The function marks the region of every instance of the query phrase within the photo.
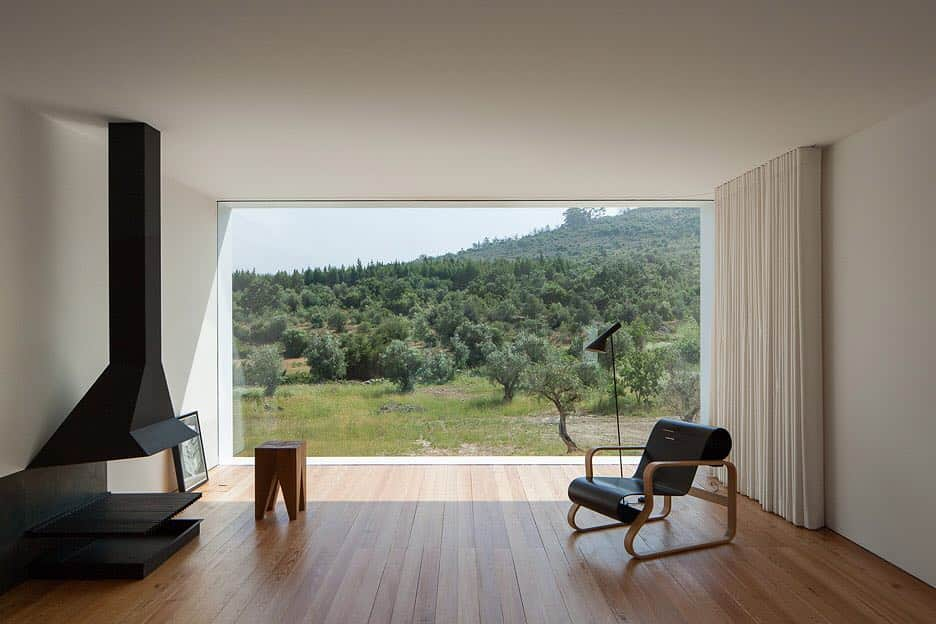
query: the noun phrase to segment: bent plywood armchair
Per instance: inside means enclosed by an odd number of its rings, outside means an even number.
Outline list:
[[[725,459],[731,450],[731,437],[725,429],[661,418],[655,425],[645,446],[606,446],[590,449],[585,456],[586,476],[575,479],[569,486],[568,494],[572,504],[567,517],[569,525],[578,533],[629,526],[624,540],[625,550],[636,559],[647,559],[730,543],[735,534],[737,510],[737,475],[735,466]],[[693,496],[728,507],[726,534],[720,539],[655,551],[639,552],[634,547],[635,537],[646,523],[665,519],[670,514],[673,496]],[[643,454],[635,472],[631,478],[593,476],[593,457],[599,451],[642,450]],[[728,473],[727,495],[721,495],[692,486],[699,466],[725,467]],[[576,522],[576,514],[582,506],[613,519],[613,523],[581,528]],[[663,496],[663,508],[659,515],[653,516],[655,496]],[[632,507],[627,498],[643,496],[643,508]]]

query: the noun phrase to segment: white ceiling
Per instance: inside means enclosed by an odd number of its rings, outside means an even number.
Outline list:
[[[144,120],[162,130],[167,173],[220,199],[437,198],[551,198],[706,197],[717,184],[791,147],[832,142],[936,93],[936,2],[909,2],[816,2],[743,0],[695,2],[564,1],[421,2],[336,0],[330,3],[237,1],[4,2],[0,17],[0,91],[58,114],[99,123],[106,118]]]

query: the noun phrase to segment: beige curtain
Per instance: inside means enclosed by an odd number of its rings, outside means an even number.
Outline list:
[[[739,469],[739,491],[759,501],[765,510],[775,513],[800,526],[818,528],[824,525],[821,324],[820,149],[800,148],[785,154],[715,189],[715,292],[712,365],[711,420],[731,432],[734,442],[732,457]]]

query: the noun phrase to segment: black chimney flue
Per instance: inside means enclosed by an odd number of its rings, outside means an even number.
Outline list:
[[[110,350],[110,361],[132,363],[161,360],[160,199],[160,133],[144,123],[124,123],[109,125],[109,224]]]
[[[70,464],[146,456],[174,446],[196,434],[176,419],[161,359],[160,200],[160,136],[158,131],[144,123],[111,123],[108,128],[109,138],[109,324],[110,362],[104,371],[33,460],[30,467]]]

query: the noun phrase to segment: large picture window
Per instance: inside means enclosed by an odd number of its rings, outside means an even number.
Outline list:
[[[254,446],[271,439],[307,439],[310,457],[574,455],[591,446],[617,441],[611,355],[585,352],[583,346],[614,321],[623,325],[615,337],[618,403],[625,440],[640,443],[660,416],[699,421],[704,380],[700,365],[704,339],[702,224],[707,202],[553,203],[507,204],[221,204],[220,252],[222,279],[219,337],[221,362],[222,448],[231,457],[251,457]]]

